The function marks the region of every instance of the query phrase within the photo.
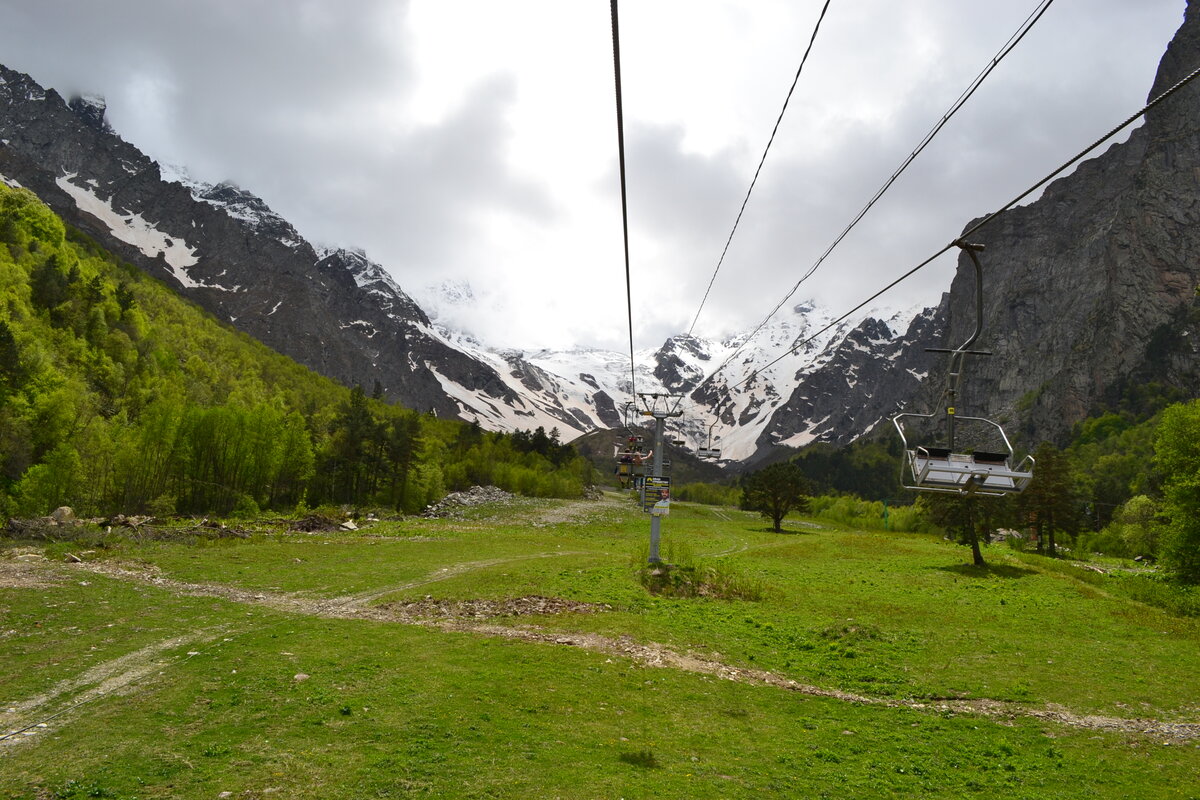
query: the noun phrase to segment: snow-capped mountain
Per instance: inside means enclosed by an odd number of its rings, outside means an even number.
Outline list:
[[[411,407],[475,421],[491,430],[557,428],[565,441],[598,428],[618,428],[638,418],[627,411],[634,393],[687,394],[683,416],[670,427],[695,448],[718,439],[728,460],[749,459],[770,445],[849,441],[878,421],[880,411],[859,386],[865,371],[877,376],[896,370],[897,349],[917,311],[883,313],[833,326],[792,353],[788,351],[830,322],[829,313],[805,303],[772,321],[747,345],[745,335],[718,342],[676,335],[659,347],[636,353],[632,372],[628,354],[588,349],[521,351],[494,349],[452,323],[480,303],[467,283],[447,281],[422,294],[434,313],[428,313],[363,251],[315,247],[256,195],[228,182],[212,185],[192,179],[182,167],[161,167],[111,131],[101,98],[68,101],[22,74],[0,67],[0,179],[30,188],[66,220],[217,316],[310,368],[348,384],[380,385],[388,397]],[[842,404],[858,411],[838,413],[822,398],[836,391]]]

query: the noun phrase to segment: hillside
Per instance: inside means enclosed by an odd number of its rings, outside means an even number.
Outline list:
[[[384,402],[379,386],[350,390],[318,375],[216,319],[71,229],[28,191],[0,184],[0,514],[44,514],[64,503],[85,514],[124,512],[224,513],[322,503],[371,504],[414,512],[454,490],[485,482],[529,494],[577,496],[590,480],[590,467],[543,431],[524,437],[489,435],[456,420],[444,420]]]

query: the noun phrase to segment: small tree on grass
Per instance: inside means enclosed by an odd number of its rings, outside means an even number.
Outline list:
[[[791,462],[781,462],[744,477],[741,483],[742,492],[741,507],[745,510],[759,511],[763,516],[772,518],[774,532],[780,532],[782,519],[791,511],[807,511],[809,486],[804,474],[796,464]]]

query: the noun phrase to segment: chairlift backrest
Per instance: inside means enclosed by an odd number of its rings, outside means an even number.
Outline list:
[[[991,496],[1019,493],[1027,488],[1033,477],[1034,458],[1028,455],[1013,467],[1013,453],[1003,430],[997,423],[978,417],[958,417],[963,421],[979,422],[993,427],[999,434],[1008,450],[1008,454],[977,450],[970,452],[956,452],[944,447],[910,444],[906,437],[902,421],[905,417],[931,419],[935,415],[909,414],[897,414],[893,420],[906,449],[902,468],[902,485],[906,488],[920,491]]]

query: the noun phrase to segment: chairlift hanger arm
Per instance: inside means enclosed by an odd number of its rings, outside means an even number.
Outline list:
[[[684,413],[679,409],[685,396],[679,395],[656,393],[638,393],[637,395],[642,405],[641,415],[658,418],[679,417]]]
[[[967,253],[973,263],[976,281],[976,323],[974,331],[970,338],[954,351],[947,352],[971,352],[967,349],[976,341],[982,330],[983,314],[983,289],[982,266],[975,252],[985,250],[984,244],[970,243],[960,239],[953,243]]]

